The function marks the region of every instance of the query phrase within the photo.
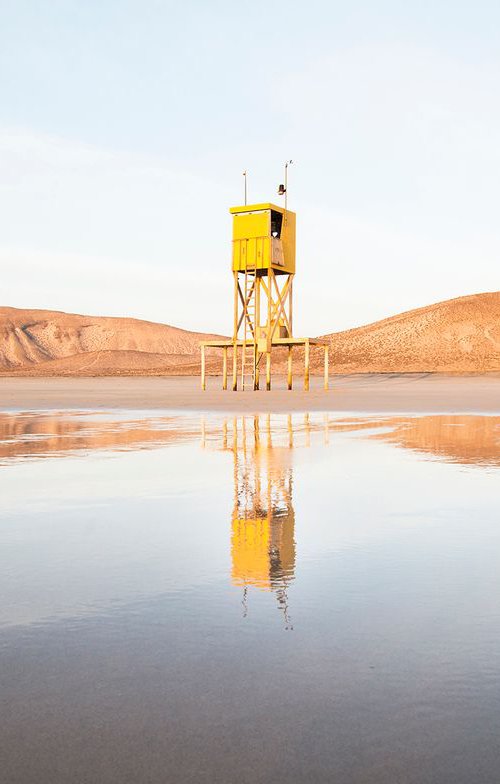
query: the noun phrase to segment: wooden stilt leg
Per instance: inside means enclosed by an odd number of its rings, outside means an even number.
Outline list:
[[[254,317],[255,329],[255,339],[256,343],[255,350],[255,365],[254,386],[254,390],[259,390],[260,371],[259,364],[259,355],[258,342],[261,336],[261,329],[260,325],[261,313],[261,290],[262,278],[256,274],[255,285],[255,313]]]
[[[266,354],[266,390],[269,391],[271,390],[271,353],[269,350]]]
[[[222,385],[223,390],[227,390],[227,347],[223,347],[223,387]]]
[[[292,347],[290,344],[288,347],[288,354],[287,377],[287,384],[288,390],[292,390]]]
[[[206,389],[206,377],[205,354],[205,347],[203,344],[201,347],[201,388],[204,392]]]
[[[310,353],[309,340],[306,340],[305,344],[304,363],[305,363],[304,368],[304,390],[307,391],[309,390],[309,381],[310,359]]]
[[[253,377],[254,381],[253,386],[254,391],[258,390],[258,375],[257,377],[258,370],[257,366],[258,354],[257,345],[255,342],[253,349]]]
[[[328,345],[325,345],[324,354],[324,389],[328,391],[329,385],[329,349]]]
[[[237,392],[237,346],[236,341],[233,345],[233,361],[232,374],[233,376],[232,381],[232,390]]]

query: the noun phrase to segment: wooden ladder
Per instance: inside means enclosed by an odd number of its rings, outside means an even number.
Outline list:
[[[241,363],[241,388],[245,390],[245,379],[248,374],[250,376],[253,388],[255,382],[256,362],[256,335],[254,334],[255,324],[255,317],[257,276],[255,267],[247,264],[245,268],[244,299],[243,341]]]

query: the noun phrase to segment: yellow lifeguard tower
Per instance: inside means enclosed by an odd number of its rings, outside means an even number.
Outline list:
[[[255,391],[259,389],[261,367],[265,356],[266,378],[266,389],[271,390],[271,352],[274,347],[288,348],[287,373],[287,387],[292,390],[292,346],[304,346],[304,389],[309,390],[309,362],[311,345],[322,345],[324,349],[324,388],[328,389],[328,341],[318,339],[293,337],[293,284],[296,260],[296,216],[294,212],[271,203],[259,203],[229,208],[233,219],[233,230],[231,266],[234,281],[233,328],[232,340],[201,342],[202,389],[206,389],[205,347],[223,348],[223,389],[227,390],[228,349],[232,349],[232,390],[237,391],[239,378],[243,390],[248,380]],[[286,187],[280,185],[280,193],[286,193]]]

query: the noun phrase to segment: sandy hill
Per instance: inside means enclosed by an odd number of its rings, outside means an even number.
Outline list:
[[[0,309],[0,373],[28,375],[61,375],[194,374],[199,372],[199,341],[205,339],[216,339],[217,335],[192,332],[161,324],[126,318],[90,317],[53,311],[27,310],[4,307]],[[380,372],[480,372],[500,370],[500,291],[462,297],[403,313],[369,325],[323,336],[331,341],[332,369],[339,373]],[[208,357],[208,371],[218,372],[220,361],[217,350]],[[320,353],[313,352],[312,364],[319,367],[321,360]]]
[[[217,335],[192,332],[167,325],[127,318],[92,317],[55,311],[31,310],[2,307],[0,311],[0,372],[45,375],[89,375],[131,373],[161,373],[196,372],[199,362],[199,341],[205,339],[217,339]]]
[[[332,343],[333,362],[337,372],[481,372],[500,369],[500,291],[460,297],[403,313],[369,325],[326,336]]]

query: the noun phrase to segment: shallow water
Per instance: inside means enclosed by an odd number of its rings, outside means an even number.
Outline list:
[[[498,781],[500,717],[500,418],[491,416],[230,416],[30,412],[0,414],[0,647],[2,780],[10,783],[275,782],[489,782]]]

